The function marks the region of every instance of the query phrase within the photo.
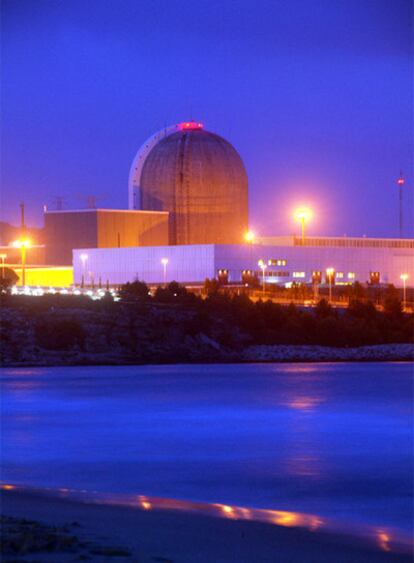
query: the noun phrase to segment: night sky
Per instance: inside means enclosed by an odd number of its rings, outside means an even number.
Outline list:
[[[279,234],[299,232],[291,217],[295,204],[310,204],[316,214],[307,231],[311,234],[398,236],[398,200],[395,182],[401,168],[406,176],[405,195],[406,236],[413,236],[412,189],[413,182],[412,7],[411,0],[88,0],[2,0],[2,219],[17,223],[19,201],[27,202],[27,223],[42,226],[42,204],[52,206],[55,196],[64,196],[68,208],[86,207],[85,196],[96,195],[100,207],[126,207],[129,168],[136,151],[146,138],[166,125],[192,118],[203,121],[206,128],[227,138],[241,154],[249,175],[250,225],[259,234]]]

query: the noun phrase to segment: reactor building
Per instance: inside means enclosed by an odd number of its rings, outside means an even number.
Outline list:
[[[129,181],[129,208],[169,213],[169,244],[174,245],[213,244],[240,244],[248,227],[248,181],[244,165],[238,153],[230,143],[218,135],[205,130],[201,123],[191,121],[178,124],[161,131],[149,139],[138,152],[132,164]]]

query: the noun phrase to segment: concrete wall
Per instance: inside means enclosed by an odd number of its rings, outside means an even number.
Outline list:
[[[81,284],[82,272],[85,276],[85,283],[89,284],[92,276],[96,281],[100,277],[103,284],[116,285],[139,279],[149,283],[164,283],[164,268],[161,262],[162,258],[168,258],[168,263],[166,269],[166,282],[174,280],[184,284],[198,280],[204,281],[207,277],[214,277],[214,245],[195,245],[193,246],[168,246],[110,249],[100,249],[74,250],[73,255],[74,279],[76,284]],[[88,256],[84,269],[80,256],[84,252]]]
[[[97,214],[98,220],[98,248],[105,248],[141,246],[152,246],[167,245],[169,241],[168,236],[168,213],[153,212],[149,211],[119,211],[115,212],[102,210],[99,210]]]
[[[140,181],[140,209],[165,210],[170,211],[170,243],[182,245],[237,243],[242,242],[248,226],[248,181],[242,160],[233,147],[226,141],[217,135],[201,130],[175,132],[159,141],[148,154],[143,165]]]
[[[26,265],[42,265],[46,264],[45,251],[45,247],[42,245],[34,245],[29,247],[26,251]],[[0,246],[0,254],[6,254],[5,265],[12,267],[17,266],[21,264],[21,250],[12,246]]]
[[[72,263],[72,249],[77,248],[104,248],[157,245],[168,244],[168,213],[120,210],[91,210],[45,212],[46,263],[53,265],[68,265]]]
[[[97,247],[98,240],[97,225],[97,215],[96,210],[86,210],[84,211],[64,211],[48,212],[44,213],[45,231],[46,257],[46,263],[52,265],[62,265],[71,264],[73,248],[90,248]]]

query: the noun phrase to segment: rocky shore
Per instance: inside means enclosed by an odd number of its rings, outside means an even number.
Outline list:
[[[364,346],[352,348],[340,348],[317,346],[287,346],[279,345],[252,346],[246,349],[241,355],[242,361],[253,362],[330,362],[353,361],[359,362],[366,361],[414,361],[414,345],[410,344],[383,344],[381,345]]]
[[[115,365],[167,363],[286,362],[351,361],[412,361],[414,357],[414,344],[386,344],[346,348],[309,345],[253,345],[247,336],[236,327],[230,327],[219,317],[206,328],[196,312],[190,309],[157,305],[141,305],[133,307],[122,307],[94,310],[67,307],[32,310],[25,308],[3,307],[1,313],[1,363],[3,367],[26,366]]]

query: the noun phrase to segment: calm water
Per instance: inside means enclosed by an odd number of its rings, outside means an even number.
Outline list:
[[[2,481],[44,487],[64,487],[202,501],[309,513],[377,526],[391,526],[401,531],[409,531],[412,521],[412,405],[413,393],[411,364],[298,364],[47,368],[2,370]]]

